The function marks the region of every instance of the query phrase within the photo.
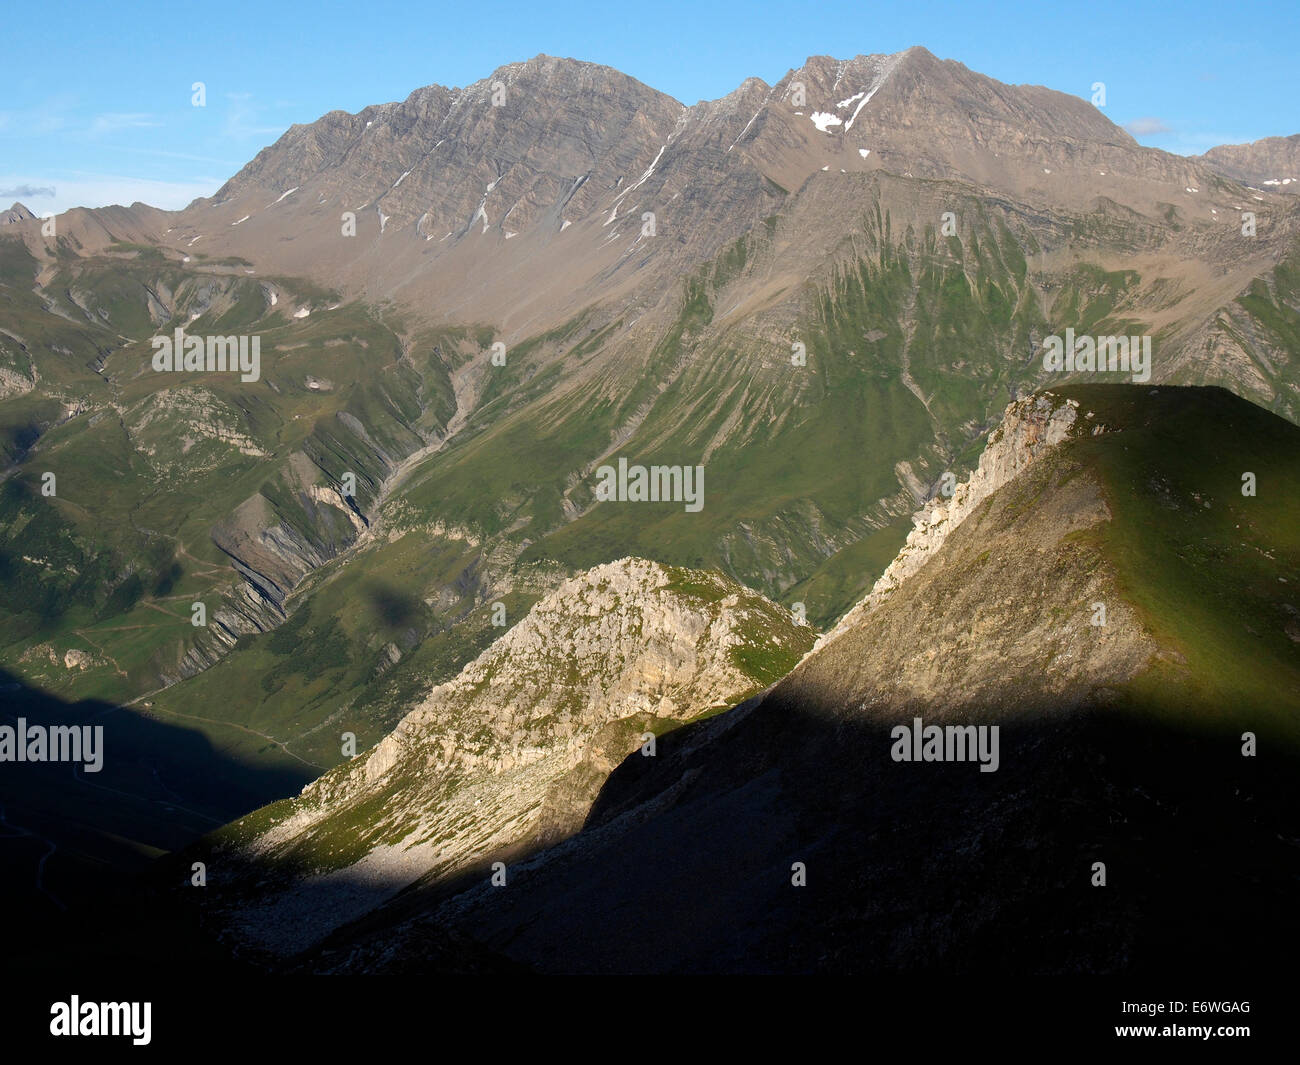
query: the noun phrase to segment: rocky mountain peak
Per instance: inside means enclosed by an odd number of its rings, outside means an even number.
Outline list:
[[[27,207],[19,202],[15,202],[9,210],[0,215],[0,225],[16,224],[36,219],[36,217]]]
[[[785,609],[720,574],[677,569],[641,559],[628,558],[595,567],[559,585],[451,681],[434,687],[384,741],[304,788],[300,796],[235,825],[218,842],[226,862],[260,864],[270,858],[304,865],[311,875],[285,878],[237,904],[240,934],[272,950],[302,913],[313,912],[316,935],[371,908],[415,878],[444,879],[508,846],[563,837],[579,828],[604,776],[651,736],[749,697],[782,675],[812,643],[812,630],[796,624]]]

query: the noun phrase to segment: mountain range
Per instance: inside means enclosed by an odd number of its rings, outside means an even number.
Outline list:
[[[212,870],[199,937],[247,963],[314,970],[791,970],[987,966],[991,940],[1011,937],[1006,967],[1101,971],[1161,957],[1197,900],[1241,903],[1275,891],[1291,860],[1288,803],[1297,674],[1295,492],[1300,394],[1300,138],[1273,138],[1184,158],[1142,146],[1088,101],[1040,87],[1005,85],[915,47],[895,55],[811,58],[773,85],[751,78],[723,99],[687,106],[608,67],[538,55],[464,88],[422,87],[403,100],[292,127],[216,192],[175,213],[137,204],[37,218],[19,203],[0,219],[0,642],[8,715],[108,722],[117,752],[97,779],[37,765],[4,777],[4,815],[27,836],[5,853],[14,897],[39,906],[96,903],[99,870],[150,873],[159,913],[190,912],[176,884],[195,859]],[[1108,848],[1131,868],[1154,839],[1163,869],[1195,841],[1209,816],[1204,853],[1250,868],[1228,886],[1205,871],[1195,893],[1163,876],[1140,890],[1188,899],[1158,921],[1149,895],[1100,913],[1080,863]],[[1002,769],[906,766],[887,759],[889,729],[916,718],[1002,726]],[[1044,369],[1044,340],[1065,334],[1150,338],[1150,380]],[[703,506],[600,498],[598,470],[620,463],[706,470]],[[156,337],[259,337],[259,374],[156,371]],[[1242,731],[1287,754],[1249,778]],[[1197,794],[1191,767],[1223,773],[1237,792]],[[532,884],[527,895],[491,883],[493,861]],[[577,916],[605,929],[599,950],[574,935]],[[1054,931],[1034,945],[1026,930],[1047,911]],[[807,893],[789,882],[794,862],[807,864]],[[1137,809],[1128,834],[1106,812]]]

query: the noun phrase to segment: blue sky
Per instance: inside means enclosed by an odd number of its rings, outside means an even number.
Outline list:
[[[1216,145],[1300,132],[1297,61],[1300,50],[1300,14],[1294,0],[1086,3],[784,2],[650,0],[640,4],[573,2],[418,4],[372,0],[350,3],[230,0],[204,7],[140,0],[125,4],[48,0],[19,26],[12,18],[0,73],[0,208],[19,199],[38,213],[138,199],[170,208],[211,192],[294,122],[310,122],[325,112],[400,99],[424,84],[470,84],[503,64],[545,53],[612,65],[688,104],[725,95],[749,75],[773,82],[810,55],[892,53],[917,44],[1005,82],[1040,84],[1087,98],[1095,81],[1106,83],[1108,118],[1131,129],[1142,143],[1189,155]],[[191,84],[206,83],[207,107],[191,106]]]

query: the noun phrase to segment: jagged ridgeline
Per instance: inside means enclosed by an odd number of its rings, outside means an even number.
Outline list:
[[[107,762],[98,829],[151,848],[171,848],[163,807],[179,804],[220,823],[287,793],[346,759],[345,732],[365,752],[566,579],[625,556],[724,575],[828,629],[865,596],[905,542],[916,508],[971,469],[1009,399],[1070,379],[1043,370],[1042,339],[1065,332],[1150,336],[1153,383],[1220,384],[1293,421],[1298,417],[1297,199],[1271,170],[1290,165],[1290,142],[1185,159],[1141,147],[1087,102],[1043,89],[1005,86],[916,48],[900,55],[810,60],[772,86],[752,78],[725,99],[687,107],[611,69],[541,56],[462,89],[423,88],[404,100],[293,127],[211,197],[176,213],[135,206],[66,213],[53,231],[16,206],[0,225],[0,656],[16,699],[83,717],[118,704],[120,772]],[[705,470],[702,506],[598,499],[599,470],[621,463]],[[155,340],[179,329],[199,338],[260,338],[259,374],[154,369]],[[84,840],[49,859],[52,870],[89,857]],[[42,815],[57,836],[59,791],[51,789]]]

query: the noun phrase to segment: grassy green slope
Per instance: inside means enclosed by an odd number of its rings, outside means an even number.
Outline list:
[[[211,263],[187,267],[149,252],[66,259],[43,291],[55,314],[31,291],[36,262],[16,241],[0,241],[0,290],[5,330],[0,345],[40,377],[37,390],[0,400],[0,436],[15,467],[0,487],[0,572],[8,593],[0,607],[0,655],[28,680],[70,698],[125,699],[157,686],[160,671],[175,667],[196,635],[189,623],[191,603],[203,601],[212,615],[237,579],[212,535],[246,499],[263,498],[268,521],[279,521],[310,550],[329,558],[351,540],[354,523],[340,510],[305,497],[305,484],[335,485],[347,471],[356,474],[358,508],[370,507],[388,468],[441,429],[454,408],[447,364],[468,341],[466,330],[445,330],[404,345],[396,333],[403,327],[352,303],[294,320],[268,302],[262,279],[211,271]],[[157,326],[149,313],[152,292],[172,292],[179,316],[195,335],[249,332],[262,337],[261,379],[245,383],[232,374],[157,374],[149,367],[149,337],[173,325]],[[276,278],[268,283],[296,299],[325,301],[333,295],[292,279]],[[95,656],[93,667],[68,672],[60,662],[69,649]],[[56,495],[41,494],[45,473],[55,474]],[[34,645],[48,646],[49,654],[27,655]]]
[[[1160,643],[1176,651],[1178,659],[1157,663],[1133,685],[1133,703],[1157,707],[1184,722],[1239,722],[1243,727],[1300,743],[1300,428],[1219,388],[1071,386],[1057,390],[1095,413],[1097,421],[1120,432],[1081,440],[1072,446],[1101,476],[1112,519],[1097,529],[1102,549],[1119,571],[1122,591]],[[1256,495],[1243,495],[1243,474],[1255,474]]]
[[[685,513],[680,504],[601,503],[527,547],[524,558],[553,558],[576,568],[628,553],[693,566],[715,566],[785,602],[804,601],[813,621],[827,624],[863,594],[901,545],[909,525],[906,515],[880,510],[880,501],[900,492],[895,465],[908,461],[925,481],[948,469],[961,473],[977,460],[983,437],[1012,396],[1043,380],[1032,339],[1068,325],[1103,331],[1119,324],[1114,310],[1137,279],[1133,272],[1109,273],[1083,263],[1063,279],[1049,318],[1043,310],[1018,241],[1002,220],[977,210],[967,239],[939,238],[932,227],[893,238],[889,215],[878,210],[861,222],[870,250],[806,289],[805,311],[794,332],[809,352],[807,368],[791,366],[788,351],[756,341],[741,328],[707,332],[720,293],[738,270],[764,266],[766,229],[744,239],[686,285],[680,318],[659,352],[664,365],[685,365],[618,453],[640,463],[698,464],[706,451],[706,504],[700,514]],[[571,493],[579,504],[592,504],[590,484]]]

